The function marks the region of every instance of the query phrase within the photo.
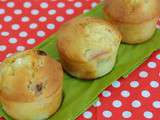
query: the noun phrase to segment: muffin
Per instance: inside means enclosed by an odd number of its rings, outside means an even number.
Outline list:
[[[4,61],[0,66],[0,101],[4,110],[9,115],[13,118],[17,120],[43,120],[47,118],[51,115],[56,112],[60,105],[61,104],[62,96],[63,73],[61,65],[56,61],[50,57],[44,52],[39,50],[31,49],[33,50],[28,50],[23,52],[17,53],[13,56],[4,60]]]
[[[122,42],[128,43],[131,44],[135,44],[144,42],[150,39],[153,35],[155,33],[156,27],[157,22],[158,18],[153,18],[155,19],[152,19],[148,21],[146,21],[142,23],[138,24],[124,23],[112,20],[111,19],[112,24],[115,24],[118,28],[120,32],[121,30],[122,38],[123,36]]]
[[[160,0],[105,0],[106,4],[104,10],[107,14],[108,15],[113,19],[120,22],[129,23],[142,23],[146,21],[148,21],[155,18],[160,15],[160,10],[159,6],[160,4]]]
[[[122,41],[126,43],[133,44],[145,42],[151,38],[154,33],[156,29],[156,24],[158,20],[158,17],[160,13],[159,7],[160,1],[158,0],[108,0],[108,1],[106,0],[106,6],[104,7],[104,11],[107,15],[108,16],[110,21],[117,26],[122,34]]]
[[[79,17],[71,20],[64,24],[57,33],[57,46],[60,56],[60,58],[62,65],[66,72],[67,72],[73,76],[78,78],[85,79],[95,79],[104,75],[110,72],[112,69],[115,63],[118,49],[121,41],[121,35],[117,29],[112,25],[104,20],[92,17],[86,17],[82,16],[84,17]]]

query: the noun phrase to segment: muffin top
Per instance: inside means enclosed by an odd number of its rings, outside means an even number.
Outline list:
[[[60,64],[56,61],[49,57],[45,52],[39,50],[31,49],[33,50],[28,50],[23,52],[17,53],[9,58],[6,58],[0,65],[0,96],[4,99],[16,101],[27,102],[33,101],[39,99],[48,97],[55,93],[58,89],[62,88],[63,72]]]
[[[112,25],[104,20],[92,17],[86,17],[82,16],[84,17],[79,17],[71,20],[66,23],[62,26],[57,34],[58,41],[57,44],[58,49],[62,58],[64,57],[64,59],[75,62],[84,62],[96,60],[100,58],[108,56],[109,57],[113,52],[117,50],[118,47],[121,40],[121,35],[117,29]]]
[[[106,0],[106,5],[104,9],[105,12],[111,17],[116,20],[121,22],[132,23],[140,23],[154,18],[159,16],[160,14],[160,10],[159,6],[160,4],[160,0]]]

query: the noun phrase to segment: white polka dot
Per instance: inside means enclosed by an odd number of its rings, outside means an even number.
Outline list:
[[[40,5],[41,8],[47,8],[48,7],[48,3],[44,2],[43,1]]]
[[[126,90],[122,90],[124,91],[121,91],[121,95],[124,97],[129,97],[130,96],[130,92]]]
[[[8,2],[7,5],[7,7],[12,8],[15,6],[14,2]]]
[[[66,14],[70,15],[74,13],[74,10],[72,9],[67,9],[66,12]]]
[[[6,50],[7,47],[4,45],[0,45],[0,50],[1,52]]]
[[[55,29],[55,25],[50,23],[51,24],[47,24],[47,28],[51,30],[54,29]]]
[[[151,81],[150,84],[151,87],[155,88],[159,87],[159,83],[156,81]]]
[[[82,11],[84,12],[82,13],[87,13],[91,10],[88,9],[86,9]]]
[[[33,9],[32,11],[31,9],[31,14],[34,15],[38,15],[39,14],[39,10],[37,9]]]
[[[28,33],[24,31],[23,31],[19,33],[19,36],[22,37],[27,37]]]
[[[132,115],[133,114],[129,111],[125,111],[122,113],[122,117],[125,118],[130,118]]]
[[[24,51],[25,49],[25,47],[23,46],[17,46],[16,50],[19,51]]]
[[[143,90],[141,93],[142,96],[146,98],[150,97],[150,92],[147,90]]]
[[[3,24],[0,24],[0,28],[1,30],[3,26],[1,25]]]
[[[120,86],[120,82],[118,81],[116,81],[112,83],[112,86],[115,88],[119,88]]]
[[[42,37],[46,36],[45,35],[45,32],[41,30],[42,31],[38,31],[37,34],[37,36]]]
[[[44,22],[48,19],[47,18],[43,16],[38,19],[40,22]]]
[[[101,102],[99,100],[97,101],[93,104],[94,107],[98,107],[101,106]]]
[[[65,7],[65,3],[61,2],[58,2],[57,6],[58,8],[62,8]]]
[[[59,22],[63,22],[64,21],[64,17],[60,16],[56,17],[56,20]]]
[[[21,21],[24,22],[28,22],[29,21],[29,17],[25,16],[21,18]]]
[[[110,118],[112,116],[112,112],[107,110],[103,111],[102,115],[106,118]]]
[[[5,13],[5,10],[4,9],[0,9],[0,15]]]
[[[12,53],[8,53],[6,56],[7,58],[12,56],[14,54]]]
[[[159,29],[160,29],[160,25],[156,24],[156,28]]]
[[[87,111],[83,113],[84,118],[89,119],[93,118],[92,117],[92,113],[89,111]]]
[[[112,103],[112,105],[116,108],[118,108],[122,106],[122,102],[118,100],[114,100]]]
[[[56,12],[56,10],[52,9],[48,11],[49,16],[50,15],[54,15]]]
[[[98,3],[94,2],[91,4],[92,8],[94,8],[98,5],[96,4]]]
[[[148,72],[144,71],[142,71],[139,73],[139,77],[144,78],[148,77]]]
[[[17,30],[21,27],[17,24],[14,24],[10,27],[14,30]]]
[[[17,43],[17,39],[15,38],[9,38],[9,42],[10,44],[14,44]]]
[[[154,108],[159,109],[160,109],[160,101],[154,101],[153,104],[152,104]]]
[[[5,31],[0,33],[2,34],[0,35],[4,36],[8,36],[9,34],[10,33]]]
[[[130,86],[134,88],[138,87],[139,86],[139,82],[137,81],[132,81],[131,83],[130,81]]]
[[[160,60],[160,54],[158,54],[157,56],[156,54],[156,59]]]
[[[10,22],[12,19],[12,17],[10,16],[5,16],[4,19],[5,22]]]
[[[110,97],[111,96],[111,92],[107,90],[106,90],[102,92],[102,95],[105,97]]]
[[[22,14],[22,10],[20,9],[15,9],[14,12],[14,14],[18,15]]]
[[[145,111],[144,113],[144,117],[149,119],[153,118],[153,113],[149,111]]]
[[[26,8],[30,8],[32,6],[31,2],[24,2],[23,6]]]
[[[74,6],[78,8],[82,7],[82,3],[80,2],[75,2]]]
[[[148,65],[148,67],[152,69],[152,68],[156,68],[157,64],[154,62],[150,62],[146,65]]]
[[[38,25],[35,23],[33,23],[29,25],[30,30],[31,29],[33,29],[37,28]]]
[[[27,40],[27,43],[29,44],[33,44],[37,41],[35,39],[31,38]]]
[[[132,107],[137,108],[139,108],[141,106],[141,102],[137,100],[134,100],[132,103]]]

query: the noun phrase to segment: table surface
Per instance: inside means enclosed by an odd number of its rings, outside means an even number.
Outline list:
[[[66,1],[62,0],[38,0],[40,1],[32,0],[23,0],[25,1],[17,0],[12,1],[10,0],[0,0],[0,61],[4,60],[5,58],[10,56],[17,51],[23,51],[34,47],[39,44],[52,34],[57,31],[60,26],[66,21],[82,13],[88,12],[88,11],[96,6],[101,0],[70,0]],[[146,120],[144,119],[160,120],[160,57],[160,49],[152,54],[152,56],[126,78],[122,78],[114,82],[111,86],[107,88],[99,95],[99,99],[96,103],[80,116],[76,120],[107,120],[105,119],[114,120],[120,120],[124,119],[137,120]],[[157,24],[157,29],[160,29],[160,23]]]

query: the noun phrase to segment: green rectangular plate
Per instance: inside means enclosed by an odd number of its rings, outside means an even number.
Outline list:
[[[91,106],[94,101],[96,100],[98,95],[107,87],[114,81],[120,78],[121,77],[126,76],[137,67],[147,58],[151,55],[152,52],[160,48],[160,30],[156,30],[156,31],[153,37],[148,41],[142,44],[135,45],[121,44],[119,50],[116,64],[112,71],[110,73],[103,77],[93,81],[87,81],[73,78],[67,74],[64,75],[64,97],[63,102],[58,112],[49,118],[49,120],[73,120],[86,110],[87,108]],[[44,50],[52,57],[59,60],[59,56],[56,47],[56,37],[53,35],[50,37],[37,47],[38,48]],[[104,18],[104,14],[102,9],[104,5],[100,4],[94,9],[90,12],[85,15],[87,15],[94,16],[102,18]],[[7,120],[11,120],[11,118],[6,115],[3,111],[2,108],[0,111],[0,115],[3,115]]]

